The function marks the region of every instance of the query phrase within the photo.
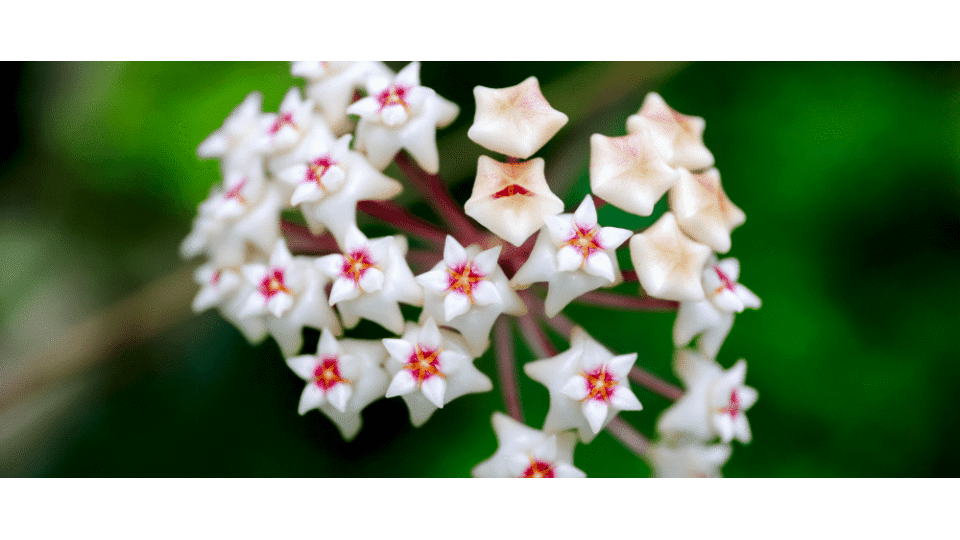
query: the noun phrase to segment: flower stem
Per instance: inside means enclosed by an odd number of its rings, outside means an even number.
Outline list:
[[[438,246],[443,246],[445,241],[446,233],[438,227],[414,215],[408,210],[394,203],[386,201],[363,200],[358,202],[357,209],[373,217],[389,223],[402,230]]]
[[[501,316],[496,320],[494,332],[495,349],[500,380],[501,390],[506,408],[511,417],[519,422],[524,424],[524,419],[516,371],[513,335],[510,329],[509,322],[506,317]]]
[[[679,303],[675,301],[665,300],[649,297],[636,297],[601,291],[591,291],[582,295],[575,300],[577,302],[597,306],[616,308],[626,310],[656,312],[666,312],[678,310]]]
[[[618,417],[614,417],[606,427],[607,430],[625,446],[637,455],[641,457],[646,455],[649,448],[649,440],[632,426]]]
[[[537,358],[549,358],[557,355],[558,351],[549,340],[531,313],[518,318],[522,335],[532,351]]]
[[[340,250],[333,236],[328,232],[319,235],[313,235],[306,226],[290,222],[284,219],[280,219],[281,231],[287,241],[288,247],[292,254],[321,254],[333,252],[337,252]]]
[[[462,206],[453,199],[445,183],[439,175],[431,175],[417,165],[403,152],[399,152],[394,159],[399,167],[432,208],[448,225],[462,245],[466,245],[477,242],[483,237],[482,233],[473,224],[463,211]]]
[[[684,393],[682,389],[641,368],[634,366],[629,373],[628,377],[642,386],[669,399],[678,400]]]

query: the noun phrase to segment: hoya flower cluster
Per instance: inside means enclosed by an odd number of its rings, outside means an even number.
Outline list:
[[[199,156],[220,159],[222,179],[203,204],[182,249],[184,257],[204,257],[195,277],[200,288],[193,309],[216,308],[254,343],[273,336],[292,371],[305,382],[298,413],[316,409],[336,424],[345,439],[353,439],[362,428],[362,410],[376,399],[402,398],[416,427],[453,400],[468,394],[491,391],[495,384],[473,364],[492,348],[506,412],[492,415],[498,451],[473,469],[474,476],[583,477],[572,461],[576,444],[588,444],[605,428],[650,463],[658,475],[714,476],[729,456],[731,439],[748,442],[751,434],[745,415],[758,393],[744,384],[745,361],[725,370],[714,360],[738,312],[761,305],[758,298],[740,283],[737,259],[716,259],[731,248],[730,234],[746,217],[724,194],[712,155],[702,143],[703,119],[678,114],[656,94],[648,94],[638,113],[627,120],[627,136],[592,135],[589,195],[569,210],[552,190],[542,157],[533,157],[569,120],[547,102],[534,76],[508,89],[475,88],[476,114],[468,138],[494,154],[480,156],[470,199],[455,201],[441,177],[436,132],[455,120],[460,108],[420,83],[420,63],[412,62],[396,73],[380,62],[294,62],[291,70],[306,86],[290,88],[276,113],[264,113],[260,94],[252,92],[199,147]],[[612,352],[561,313],[573,300],[614,310],[677,310],[675,369],[685,392],[637,366],[637,352]],[[618,415],[644,413],[632,383],[676,400],[656,423],[661,440],[653,446]],[[521,370],[549,390],[549,412],[541,430],[525,425],[516,378]],[[638,216],[649,216],[664,195],[671,209],[643,232],[601,225],[597,210],[606,203]],[[390,201],[404,190],[417,191],[441,221],[435,224]],[[357,226],[358,211],[392,226],[398,234],[371,239]],[[395,336],[377,341],[348,337],[362,318],[381,326]],[[545,326],[570,335],[570,348],[561,352],[546,337]],[[513,332],[518,331],[540,358],[516,357]],[[639,296],[600,291],[627,281],[639,282]],[[305,326],[321,331],[317,345],[302,343]],[[616,255],[627,248],[634,269],[621,269]],[[406,320],[400,305],[420,307],[417,320]],[[404,178],[383,173],[394,162]]]

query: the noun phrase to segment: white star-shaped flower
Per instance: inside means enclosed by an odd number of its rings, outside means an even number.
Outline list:
[[[278,219],[282,202],[276,188],[264,180],[260,166],[250,166],[244,169],[231,170],[227,172],[223,187],[215,187],[208,198],[199,206],[199,213],[190,232],[181,245],[181,252],[186,259],[202,253],[208,254],[213,264],[218,267],[237,266],[246,262],[249,245],[253,246],[263,253],[269,253],[280,236]]]
[[[473,365],[473,359],[463,341],[455,334],[438,328],[432,317],[421,326],[408,322],[402,337],[398,339],[384,339],[383,343],[390,356],[385,365],[392,378],[385,397],[401,396],[409,408],[412,424],[416,427],[423,425],[435,411],[458,397],[470,393],[486,392],[492,389],[492,382]]]
[[[285,152],[296,146],[309,131],[312,123],[314,103],[311,99],[302,99],[299,87],[293,87],[288,90],[281,103],[277,114],[270,114],[266,115],[271,121],[261,136],[261,145],[268,154],[277,154]]]
[[[501,247],[492,248],[481,252],[478,246],[472,245],[465,249],[449,234],[445,242],[444,259],[430,270],[415,279],[425,288],[424,309],[420,318],[421,324],[430,317],[461,332],[473,355],[480,356],[489,347],[489,334],[496,319],[502,312],[517,316],[527,313],[525,305],[510,285],[497,263]]]
[[[385,169],[399,150],[406,149],[421,168],[432,175],[439,172],[439,158],[436,143],[436,129],[444,127],[453,121],[459,112],[459,107],[439,96],[432,89],[419,85],[419,62],[412,62],[398,73],[393,80],[382,76],[372,76],[368,78],[367,85],[368,96],[350,105],[346,112],[360,116],[355,144],[356,149],[366,155],[372,165],[379,170]]]
[[[352,328],[363,318],[370,320],[395,333],[403,332],[404,320],[398,302],[422,306],[423,292],[404,259],[407,249],[406,237],[399,235],[369,240],[355,225],[346,231],[342,254],[333,254],[316,259],[316,267],[325,275],[334,281],[329,300],[329,306],[337,305],[347,329]]]
[[[392,198],[402,191],[401,184],[372,167],[362,155],[349,149],[352,135],[346,135],[334,141],[322,130],[312,131],[298,152],[300,156],[297,162],[277,172],[277,178],[295,188],[289,201],[292,206],[301,205],[308,225],[314,234],[320,234],[326,227],[341,244],[348,229],[356,224],[356,205],[359,200],[384,200]]]
[[[564,208],[563,202],[550,190],[544,175],[544,159],[538,158],[520,163],[501,163],[485,156],[479,156],[477,174],[471,197],[464,205],[465,213],[502,238],[517,246],[521,245],[527,238],[543,226],[545,216],[560,214]]]
[[[735,258],[727,258],[718,262],[715,256],[704,269],[702,282],[706,296],[706,300],[681,302],[679,308],[673,331],[674,344],[679,347],[687,344],[696,336],[702,333],[698,344],[703,353],[711,358],[715,358],[719,349],[732,327],[735,313],[740,313],[747,307],[757,309],[761,306],[761,301],[753,292],[737,282],[740,271],[739,261]]]
[[[618,208],[637,215],[649,216],[660,198],[677,182],[680,173],[668,166],[656,149],[648,130],[642,130],[634,134],[622,137],[611,138],[598,134],[591,135],[590,172],[590,183],[592,192]]]
[[[242,278],[239,267],[217,267],[212,264],[206,264],[199,267],[194,274],[194,279],[201,289],[192,303],[193,310],[198,313],[212,307],[217,307],[222,315],[241,331],[250,343],[257,344],[265,338],[267,330],[261,318],[257,316],[240,317],[239,315],[248,298],[254,291],[254,286]]]
[[[693,170],[707,169],[714,164],[714,157],[703,143],[702,137],[705,126],[703,118],[684,115],[679,113],[666,104],[662,97],[655,93],[648,93],[638,113],[629,117],[627,123],[627,133],[636,133],[648,129],[655,145],[668,164],[673,167],[683,167]]]
[[[330,328],[336,334],[342,333],[339,321],[333,311],[328,305],[324,289],[326,281],[314,267],[312,258],[291,256],[284,240],[279,239],[267,265],[257,263],[244,265],[241,270],[247,280],[257,288],[248,297],[239,315],[243,317],[262,316],[267,327],[278,343],[285,356],[291,356],[297,353],[302,345],[302,328],[306,326],[317,328]]]
[[[576,437],[571,432],[557,433],[547,433],[526,426],[497,411],[492,418],[492,422],[498,443],[498,448],[492,457],[480,463],[471,470],[471,476],[479,478],[582,478],[587,475],[572,465]]]
[[[345,440],[352,440],[362,427],[361,410],[384,395],[390,378],[381,366],[388,354],[379,341],[346,339],[338,341],[329,329],[323,328],[316,354],[299,356],[287,359],[287,363],[294,372],[307,383],[300,400],[298,410],[301,415],[312,409],[317,409],[333,421],[337,426]]]
[[[372,76],[391,77],[392,71],[381,62],[365,61],[352,62],[298,61],[292,63],[291,74],[295,77],[302,77],[308,80],[306,95],[313,100],[334,133],[342,135],[352,131],[352,125],[346,110],[353,101],[355,91],[363,87],[368,77]]]
[[[721,184],[719,171],[715,167],[703,173],[692,173],[680,167],[680,178],[676,185],[671,188],[669,197],[670,209],[676,216],[680,228],[694,240],[708,245],[717,253],[726,253],[731,247],[731,231],[745,222],[745,214],[726,197]]]
[[[216,130],[201,143],[197,151],[199,158],[205,158],[216,157],[221,158],[225,169],[244,168],[261,155],[264,151],[259,135],[270,125],[271,119],[261,112],[263,96],[258,92],[251,92],[230,114],[223,123],[222,127]]]
[[[703,289],[700,279],[702,271],[712,253],[709,247],[689,239],[679,228],[675,217],[671,212],[667,212],[655,223],[642,233],[632,236],[629,246],[632,264],[637,272],[640,283],[644,291],[650,296],[662,299],[684,301],[699,301],[705,298]]]
[[[549,286],[545,304],[545,312],[548,317],[553,317],[571,301],[584,293],[602,286],[613,286],[621,280],[621,276],[615,250],[632,235],[632,231],[614,227],[599,227],[595,205],[591,196],[587,195],[574,214],[562,214],[558,216],[545,216],[546,225],[527,260],[510,281],[513,287],[525,287],[535,282],[547,281]]]
[[[705,477],[709,478],[720,477],[720,469],[730,457],[733,448],[728,444],[721,444],[708,446],[696,443],[674,446],[662,443],[650,446],[649,456],[655,476],[662,478],[688,478]]]
[[[726,371],[717,363],[690,349],[683,349],[676,354],[674,368],[686,388],[684,395],[661,415],[657,423],[658,431],[668,437],[683,434],[691,435],[700,441],[708,441],[718,435],[723,444],[735,438],[745,444],[751,440],[751,432],[744,412],[756,402],[758,395],[755,389],[745,386],[746,362],[742,358],[730,369]]]
[[[641,410],[641,404],[631,390],[627,375],[637,359],[637,353],[616,356],[590,337],[581,327],[575,327],[571,335],[571,348],[555,357],[528,363],[524,367],[525,374],[549,388],[550,406],[544,425],[544,431],[556,432],[572,428],[577,429],[581,440],[588,444],[599,432],[620,410]]]
[[[519,84],[508,88],[494,89],[478,86],[474,88],[476,111],[474,122],[468,131],[468,137],[476,143],[490,150],[521,159],[527,159],[544,146],[568,121],[567,116],[551,107],[543,95],[536,77],[531,76]]]

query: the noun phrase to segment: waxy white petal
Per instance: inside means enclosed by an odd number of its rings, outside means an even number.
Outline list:
[[[402,363],[406,363],[415,353],[415,346],[404,339],[384,338],[382,342],[391,357]]]
[[[345,412],[347,404],[353,392],[349,384],[337,383],[327,391],[326,400],[336,409],[341,412]]]
[[[472,289],[473,298],[475,303],[482,306],[503,303],[503,299],[497,289],[497,287],[490,281],[485,279],[475,283]]]
[[[434,320],[430,317],[423,325],[418,338],[418,342],[422,348],[434,350],[441,347],[441,335],[439,329]]]
[[[446,295],[443,301],[445,322],[449,322],[456,317],[465,313],[470,309],[472,305],[469,298],[464,294],[458,291],[449,291]]]
[[[605,279],[612,283],[616,280],[616,276],[613,263],[610,256],[602,252],[598,252],[589,256],[582,268],[588,273]]]
[[[328,301],[330,306],[334,306],[338,303],[346,300],[350,300],[359,297],[361,292],[356,283],[351,278],[341,277],[335,280],[332,287]]]
[[[298,405],[298,414],[303,415],[310,410],[321,406],[325,401],[325,397],[322,389],[315,384],[308,384],[305,388]]]
[[[628,381],[624,380],[613,390],[613,394],[610,398],[610,405],[616,409],[630,411],[637,411],[642,410],[642,406],[635,394],[630,389]]]
[[[444,379],[438,376],[433,376],[426,379],[421,385],[421,390],[424,396],[432,403],[439,408],[442,408],[444,404],[444,396],[447,385]]]
[[[384,396],[388,398],[408,394],[416,389],[418,381],[415,375],[414,375],[408,370],[404,369],[397,373],[393,378]]]
[[[603,401],[594,399],[588,399],[581,404],[583,414],[594,433],[599,433],[605,423],[607,415],[609,411],[609,407],[607,403]]]

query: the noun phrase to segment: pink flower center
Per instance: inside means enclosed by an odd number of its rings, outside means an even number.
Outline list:
[[[497,199],[516,195],[529,196],[533,196],[534,194],[519,184],[510,184],[508,186],[493,194],[491,198]]]
[[[718,294],[724,290],[722,289],[727,289],[735,293],[736,282],[732,280],[722,271],[718,265],[714,265],[713,268],[721,282],[721,286],[717,287],[713,294]]]
[[[396,105],[402,106],[405,110],[410,107],[406,101],[406,94],[412,88],[403,86],[398,86],[392,83],[388,88],[380,92],[377,96],[377,100],[379,104],[378,112],[382,112],[387,106]]]
[[[535,460],[531,458],[530,462],[531,462],[530,466],[522,473],[521,478],[555,478],[555,472],[552,463],[539,460]]]
[[[599,234],[600,231],[598,227],[586,227],[579,224],[574,221],[573,226],[574,230],[572,236],[560,247],[570,246],[581,252],[582,260],[581,266],[586,263],[587,259],[592,255],[603,250],[604,248],[600,241]]]
[[[349,384],[350,381],[341,377],[338,362],[338,358],[336,355],[323,357],[320,364],[315,368],[313,382],[319,386],[325,393],[338,383],[343,384]]]
[[[609,401],[619,383],[617,379],[612,374],[608,373],[606,364],[602,364],[601,366],[587,373],[581,372],[580,375],[584,377],[586,386],[589,394],[580,401],[582,402],[591,399],[605,402]]]
[[[473,269],[471,260],[463,263],[447,268],[447,275],[448,286],[446,290],[466,295],[472,304],[474,302],[473,293],[473,289],[475,285],[485,278],[485,275],[477,272]]]
[[[222,275],[223,270],[218,270],[216,271],[215,271],[210,281],[211,285],[215,287],[218,286],[220,280]]]
[[[325,154],[311,161],[308,165],[304,180],[306,182],[313,182],[326,192],[326,188],[322,182],[322,178],[331,167],[338,165],[339,162],[333,160],[328,154]]]
[[[341,277],[345,277],[352,280],[358,284],[361,279],[370,268],[375,267],[376,263],[366,248],[360,248],[343,255],[343,260],[341,268]]]
[[[270,128],[270,134],[275,135],[284,125],[289,125],[295,128],[298,126],[296,124],[293,120],[293,115],[290,111],[286,113],[282,113],[279,117]]]
[[[741,407],[739,397],[737,393],[736,389],[732,389],[730,396],[730,402],[728,406],[722,408],[720,412],[726,414],[730,414],[731,418],[736,418],[741,411]]]
[[[246,201],[242,194],[242,191],[247,181],[247,177],[241,179],[238,183],[227,191],[224,196],[227,199],[235,199],[241,204],[246,204]]]
[[[268,300],[279,292],[290,294],[289,290],[285,285],[283,269],[277,268],[272,268],[267,274],[260,283],[259,290],[260,294],[264,296]]]
[[[420,387],[424,381],[435,375],[445,379],[445,374],[441,371],[439,361],[439,355],[442,349],[436,349],[424,348],[418,343],[413,352],[406,363],[404,364],[403,369],[410,371],[412,375],[416,378],[418,387]]]

